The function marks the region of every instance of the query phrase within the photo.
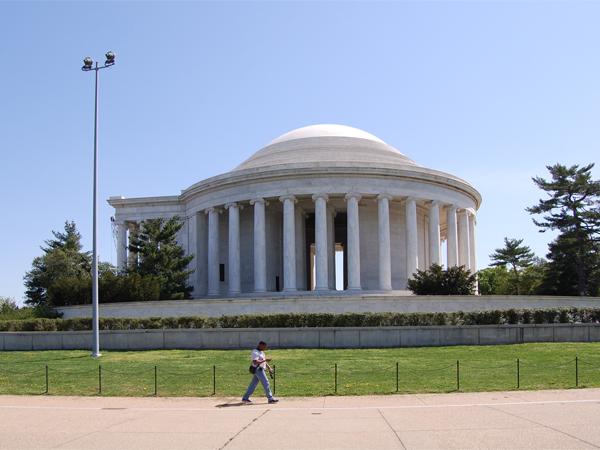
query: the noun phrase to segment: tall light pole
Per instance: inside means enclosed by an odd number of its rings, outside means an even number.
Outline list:
[[[93,249],[92,272],[92,319],[93,335],[92,352],[91,356],[95,358],[101,356],[99,345],[99,315],[98,274],[97,234],[97,199],[98,177],[98,142],[97,135],[98,113],[98,73],[100,69],[108,68],[115,64],[115,55],[111,50],[105,54],[106,60],[103,66],[99,66],[98,62],[94,62],[91,57],[84,58],[84,64],[81,69],[86,72],[91,71],[95,71],[95,91],[94,114],[94,152],[93,197]]]

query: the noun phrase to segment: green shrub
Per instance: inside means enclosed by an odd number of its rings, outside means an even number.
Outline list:
[[[463,266],[455,267],[451,267],[445,270],[439,264],[433,264],[428,270],[418,270],[407,283],[407,287],[415,294],[420,295],[474,295],[477,280],[476,276]]]
[[[373,327],[396,326],[491,325],[514,324],[583,323],[600,323],[600,308],[569,308],[565,309],[519,310],[512,309],[503,311],[499,310],[471,312],[437,313],[347,313],[342,314],[322,313],[305,313],[226,316],[215,318],[201,317],[184,317],[114,318],[101,318],[99,322],[100,330],[169,329],[225,328],[300,328],[323,327]],[[91,318],[54,319],[46,318],[31,318],[24,320],[0,320],[0,331],[70,331],[91,330]]]

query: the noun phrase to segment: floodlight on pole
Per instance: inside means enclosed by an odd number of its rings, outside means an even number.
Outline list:
[[[101,357],[99,339],[99,316],[98,273],[97,232],[97,201],[98,179],[98,139],[97,135],[98,121],[98,74],[99,70],[109,67],[115,64],[115,54],[111,51],[106,53],[106,61],[104,65],[100,66],[90,57],[85,57],[83,61],[82,71],[95,71],[94,121],[94,153],[93,186],[93,232],[92,287],[92,330],[93,328],[92,351],[91,356],[95,358]]]

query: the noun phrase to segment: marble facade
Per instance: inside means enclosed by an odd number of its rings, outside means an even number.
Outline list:
[[[337,125],[317,125],[294,130],[279,137],[230,172],[196,183],[177,196],[137,198],[110,197],[109,202],[115,209],[118,267],[124,268],[138,257],[127,250],[128,235],[145,219],[179,215],[185,222],[178,240],[188,254],[194,254],[190,283],[194,288],[193,297],[231,297],[277,291],[291,295],[299,291],[331,291],[336,289],[336,271],[342,272],[344,290],[357,292],[404,290],[408,279],[418,269],[424,269],[435,263],[466,266],[472,271],[476,270],[475,251],[476,212],[481,202],[481,195],[467,182],[449,174],[422,167],[378,138],[358,129]],[[343,264],[336,264],[336,251],[343,255]]]

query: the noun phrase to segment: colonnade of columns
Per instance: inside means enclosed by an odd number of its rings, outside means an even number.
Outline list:
[[[441,237],[440,212],[445,207],[446,219],[447,267],[463,265],[475,273],[476,269],[475,246],[475,212],[470,209],[459,208],[455,205],[443,205],[437,201],[422,201],[423,205],[428,209],[426,232],[427,264],[441,264]],[[320,291],[330,290],[330,276],[334,269],[328,250],[329,246],[334,245],[328,207],[329,195],[316,193],[312,196],[315,212],[315,257],[316,271],[315,290]],[[295,206],[298,200],[292,194],[278,198],[283,205],[283,292],[297,291],[296,222]],[[392,270],[390,224],[390,202],[396,198],[386,194],[376,196],[377,205],[378,253],[378,290],[392,290]],[[264,198],[253,198],[249,203],[253,208],[253,264],[254,293],[264,293],[267,289],[267,246],[265,208],[268,203]],[[345,197],[347,209],[347,258],[349,290],[362,290],[359,218],[359,202],[362,198],[360,193],[347,193]],[[228,294],[235,295],[241,293],[240,248],[240,210],[242,206],[234,202],[223,205],[228,214]],[[223,208],[211,207],[204,211],[208,216],[207,269],[207,295],[214,296],[220,295],[219,215],[223,212]],[[409,197],[404,199],[406,234],[406,277],[410,278],[418,268],[425,268],[425,261],[419,262],[417,199]],[[137,256],[127,251],[127,230],[131,234],[135,229],[135,222],[117,222],[117,260],[119,269],[124,269]]]

